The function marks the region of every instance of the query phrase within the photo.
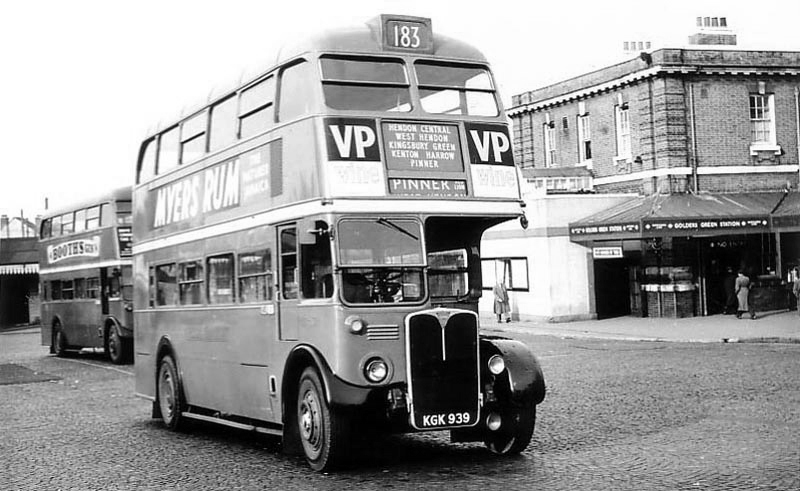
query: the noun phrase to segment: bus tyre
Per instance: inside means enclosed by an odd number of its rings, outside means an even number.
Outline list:
[[[174,360],[171,355],[166,355],[161,360],[159,364],[157,383],[157,394],[160,413],[165,426],[173,431],[177,431],[181,429],[185,426],[185,418],[182,414],[185,408],[181,383],[178,377],[176,366]]]
[[[316,368],[307,367],[303,372],[300,378],[297,405],[297,420],[300,439],[305,456],[311,468],[316,471],[320,472],[333,470],[341,464],[344,458],[348,430],[346,418],[330,408],[325,398],[323,386]]]
[[[117,330],[113,325],[107,331],[105,345],[105,351],[110,361],[115,364],[123,364],[126,360],[126,351],[124,343]]]
[[[66,338],[59,322],[56,322],[53,326],[53,330],[52,349],[54,354],[58,357],[63,357],[67,356],[67,349]]]
[[[487,435],[484,441],[487,448],[493,453],[499,455],[517,455],[527,448],[532,438],[535,424],[536,412],[536,408],[534,405],[530,410],[516,413],[505,423],[496,431],[487,430]]]

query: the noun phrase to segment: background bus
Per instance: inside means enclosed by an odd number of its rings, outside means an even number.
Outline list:
[[[40,261],[42,344],[50,346],[52,352],[59,356],[85,347],[104,348],[111,361],[118,364],[130,359],[133,338],[131,242],[132,234],[131,187],[125,187],[95,198],[45,215],[40,226]]]
[[[180,428],[188,417],[282,436],[285,450],[303,452],[314,470],[332,469],[346,456],[350,431],[368,427],[403,431],[450,430],[454,441],[483,441],[494,453],[518,453],[528,446],[534,428],[536,404],[544,398],[544,381],[537,362],[525,344],[479,335],[478,300],[481,294],[480,241],[484,229],[523,215],[508,129],[487,61],[474,47],[433,33],[429,18],[384,15],[364,25],[329,32],[283,51],[275,66],[146,139],[141,146],[134,197],[134,263],[137,394],[153,401],[153,414],[171,428]]]

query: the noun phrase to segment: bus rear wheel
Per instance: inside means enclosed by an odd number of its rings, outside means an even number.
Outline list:
[[[66,338],[59,322],[55,322],[53,326],[52,349],[53,353],[58,357],[63,357],[67,356],[67,343]]]
[[[125,345],[117,330],[113,325],[108,330],[106,335],[105,348],[106,353],[110,361],[115,364],[123,364],[126,360],[126,352]]]
[[[487,431],[487,435],[484,442],[488,450],[497,455],[516,455],[525,450],[531,441],[534,429],[536,416],[536,407],[534,406],[527,411],[521,411],[514,416],[496,431]]]
[[[297,421],[300,439],[306,459],[313,470],[320,472],[332,470],[338,467],[343,463],[348,430],[347,419],[330,407],[325,398],[323,387],[319,374],[316,369],[309,367],[304,370],[300,378],[297,405]]]
[[[185,425],[185,418],[182,414],[185,408],[185,404],[183,400],[183,395],[182,386],[178,377],[176,366],[174,360],[171,355],[166,355],[160,360],[157,378],[157,391],[158,403],[162,419],[166,427],[174,431],[182,429]]]

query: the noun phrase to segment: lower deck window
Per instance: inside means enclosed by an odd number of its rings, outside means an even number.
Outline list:
[[[242,303],[266,301],[272,299],[272,286],[271,257],[269,249],[239,255],[239,298]]]
[[[203,274],[203,266],[202,261],[197,260],[183,263],[180,264],[180,280],[179,284],[180,302],[183,305],[194,305],[203,303],[202,293],[204,277]]]
[[[171,264],[161,265],[156,267],[156,306],[176,305],[178,297],[177,270],[177,265],[173,263]]]
[[[234,300],[234,294],[233,290],[234,284],[234,259],[233,254],[224,254],[207,258],[208,278],[208,303],[213,304],[232,303]]]

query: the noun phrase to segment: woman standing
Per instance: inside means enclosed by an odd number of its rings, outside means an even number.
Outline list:
[[[735,291],[738,303],[737,318],[741,318],[743,312],[749,312],[752,320],[756,318],[754,309],[753,309],[748,300],[750,288],[750,281],[749,277],[745,275],[743,271],[739,269],[735,284]]]

